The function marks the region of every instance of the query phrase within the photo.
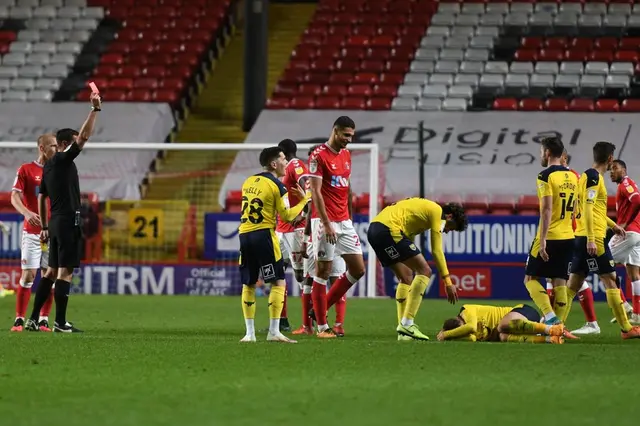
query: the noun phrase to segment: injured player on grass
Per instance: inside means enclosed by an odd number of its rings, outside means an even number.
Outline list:
[[[531,306],[521,304],[509,307],[466,304],[461,309],[459,314],[454,318],[447,319],[437,337],[439,341],[450,340],[509,342],[532,343],[545,343],[560,344],[564,343],[564,338],[576,338],[559,325],[546,325],[538,322],[540,315],[538,311]]]

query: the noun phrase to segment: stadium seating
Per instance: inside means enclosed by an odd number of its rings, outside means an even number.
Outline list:
[[[291,61],[268,103],[269,108],[339,108],[364,109],[481,111],[485,110],[638,112],[640,104],[640,5],[631,0],[601,1],[526,1],[500,2],[477,0],[471,2],[399,1],[366,2],[362,0],[321,0],[317,13],[292,56]],[[335,88],[346,84],[365,85],[345,93]],[[308,92],[303,89],[310,83],[319,91]],[[336,14],[334,10],[349,10],[348,15]]]
[[[229,28],[228,16],[231,5],[236,3],[229,0],[0,0],[0,19],[4,20],[0,26],[0,54],[4,54],[0,68],[0,100],[37,101],[63,101],[88,99],[87,81],[95,80],[106,101],[167,102],[177,107],[183,98],[189,99],[217,51],[218,42]]]

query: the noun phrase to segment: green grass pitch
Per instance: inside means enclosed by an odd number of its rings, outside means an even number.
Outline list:
[[[71,319],[88,332],[81,335],[55,335],[48,333],[10,334],[15,297],[0,300],[4,332],[0,332],[0,424],[8,426],[199,425],[241,426],[337,425],[419,425],[537,425],[635,425],[640,376],[635,368],[640,357],[640,341],[621,342],[617,326],[609,324],[611,315],[605,304],[596,304],[603,334],[560,345],[435,342],[435,333],[443,320],[459,310],[440,300],[424,300],[418,322],[434,339],[430,342],[397,342],[394,328],[395,308],[393,300],[349,300],[347,314],[347,338],[322,342],[313,337],[302,338],[298,345],[266,343],[240,345],[244,330],[239,298],[124,296],[74,296],[70,304]],[[290,298],[289,309],[294,326],[300,324],[299,298]],[[266,298],[258,301],[258,327],[268,323]],[[577,302],[569,322],[571,328],[584,322]]]

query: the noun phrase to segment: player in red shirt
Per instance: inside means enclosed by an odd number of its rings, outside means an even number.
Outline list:
[[[25,217],[21,243],[21,264],[22,272],[16,297],[16,317],[11,331],[20,332],[24,329],[25,317],[31,294],[31,288],[34,282],[38,269],[41,269],[41,281],[50,280],[53,284],[57,271],[48,267],[48,253],[45,245],[40,240],[41,225],[38,210],[38,203],[37,198],[42,178],[43,168],[46,159],[52,157],[57,150],[57,142],[54,135],[47,134],[39,137],[37,142],[38,150],[38,159],[30,163],[25,163],[19,167],[12,189],[11,202],[17,211]],[[48,322],[48,318],[53,300],[53,290],[40,312],[39,326],[41,331],[51,331]]]
[[[294,272],[294,278],[301,290],[303,290],[304,273],[303,268],[302,246],[304,241],[304,237],[305,221],[303,212],[302,220],[292,223],[279,220],[276,229],[276,234],[280,243],[280,247],[283,257],[291,266]],[[288,201],[289,205],[296,205],[300,200],[296,199],[295,192],[291,189],[297,185],[303,188],[307,187],[308,170],[306,164],[302,161],[296,158],[297,152],[297,145],[292,139],[285,139],[279,143],[279,147],[283,149],[286,158],[288,162],[282,181],[288,192]],[[281,331],[289,331],[290,328],[287,316],[287,295],[285,291],[285,297],[280,322],[280,327]],[[303,299],[303,312],[305,309],[305,303]]]
[[[312,216],[312,240],[316,262],[316,269],[312,289],[313,312],[317,323],[319,338],[336,338],[336,333],[327,325],[327,309],[340,300],[346,293],[364,274],[364,263],[360,241],[352,222],[348,207],[351,196],[350,178],[351,174],[351,154],[346,148],[354,136],[355,124],[351,118],[342,115],[334,123],[331,135],[328,141],[313,152],[309,160],[310,183],[314,208]],[[336,256],[342,256],[347,266],[347,272],[336,280],[327,294],[326,288],[331,272],[333,261]]]
[[[616,200],[617,221],[626,232],[626,237],[614,236],[609,243],[610,248],[614,261],[620,264],[624,264],[629,278],[632,284],[632,312],[629,319],[634,326],[640,324],[640,215],[640,195],[636,183],[628,177],[626,163],[621,160],[614,160],[610,173],[611,180],[618,184]]]

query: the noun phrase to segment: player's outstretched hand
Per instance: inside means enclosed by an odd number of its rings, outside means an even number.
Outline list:
[[[100,109],[101,107],[101,98],[99,94],[99,93],[92,92],[90,96],[90,100],[93,108]]]
[[[45,243],[48,242],[49,238],[49,231],[47,230],[41,230],[40,237],[41,242]]]
[[[437,335],[437,340],[440,341],[444,341],[445,339],[444,331],[442,330],[440,330]]]
[[[301,188],[299,184],[297,184],[291,188],[291,190],[296,197],[297,198],[300,200],[304,199],[305,197],[305,191]]]
[[[36,227],[40,227],[41,223],[39,215],[33,212],[29,212],[26,216],[26,218],[29,224]]]
[[[445,285],[445,289],[447,294],[447,298],[449,302],[449,303],[454,304],[458,301],[457,289],[456,289],[455,285]]]
[[[590,256],[594,257],[595,255],[596,257],[597,249],[595,242],[587,242],[587,252]]]
[[[612,228],[612,230],[615,235],[625,238],[626,237],[626,233],[625,228],[619,225],[617,225]]]
[[[546,240],[540,240],[540,246],[539,253],[542,259],[546,262],[549,260],[549,256],[546,251]]]

